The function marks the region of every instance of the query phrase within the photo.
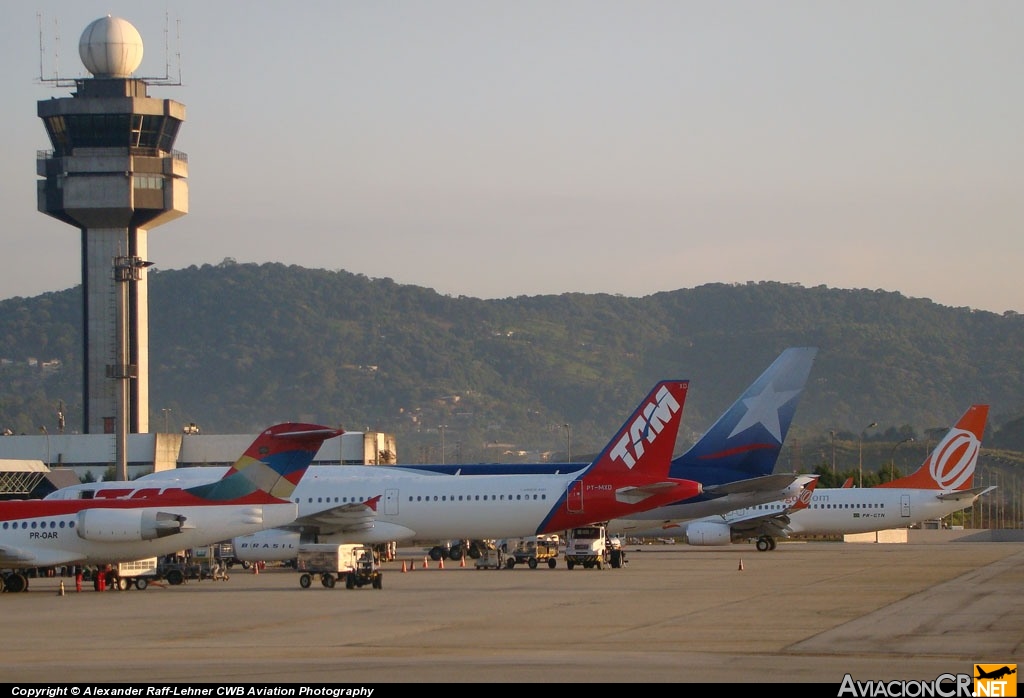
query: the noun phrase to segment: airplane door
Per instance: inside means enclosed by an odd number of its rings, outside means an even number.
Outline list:
[[[905,518],[910,517],[911,514],[910,509],[910,496],[907,494],[903,494],[901,497],[901,516]]]
[[[399,491],[395,488],[391,488],[389,489],[385,489],[384,498],[384,511],[385,515],[398,515],[399,503]]]
[[[571,513],[583,513],[583,507],[582,482],[578,480],[571,482],[567,490],[566,503],[567,510]]]

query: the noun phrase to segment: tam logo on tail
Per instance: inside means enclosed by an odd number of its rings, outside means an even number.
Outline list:
[[[656,395],[654,400],[645,406],[638,417],[609,453],[613,459],[621,459],[629,469],[633,468],[637,461],[644,453],[644,440],[652,444],[663,430],[665,426],[680,409],[680,405],[665,386],[662,386]]]

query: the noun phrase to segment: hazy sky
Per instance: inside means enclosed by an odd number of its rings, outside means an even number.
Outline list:
[[[490,298],[575,291],[639,296],[714,282],[776,281],[844,288],[885,289],[947,305],[1024,313],[1024,171],[1024,4],[1015,0],[754,1],[438,0],[261,2],[52,0],[5,5],[0,41],[3,60],[0,299],[66,289],[80,283],[78,231],[36,211],[35,150],[50,148],[35,102],[72,93],[39,81],[39,76],[83,77],[77,43],[88,22],[110,13],[134,23],[146,45],[139,77],[181,76],[181,87],[152,86],[149,95],[183,102],[188,114],[175,146],[189,157],[190,214],[151,231],[149,257],[162,270],[234,259],[240,262],[278,262],[385,277],[448,294]]]

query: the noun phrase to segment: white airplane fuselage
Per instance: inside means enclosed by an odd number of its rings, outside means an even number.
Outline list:
[[[921,489],[885,488],[834,488],[817,490],[813,493],[809,507],[790,514],[790,528],[793,534],[838,534],[867,532],[904,527],[924,521],[941,518],[971,505],[973,497],[962,499],[941,499],[939,495],[950,495],[951,491]]]
[[[387,467],[386,466],[317,466],[309,469],[292,494],[300,525],[316,518],[320,543],[380,543],[392,541],[433,540],[463,538],[507,538],[534,535],[542,530],[553,515],[571,514],[582,522],[591,523],[608,518],[603,509],[592,509],[593,496],[583,488],[578,497],[565,499],[566,491],[580,473],[524,475],[461,476]],[[301,536],[293,531],[265,530],[236,541],[236,553],[252,559],[290,559],[297,550]],[[379,496],[372,524],[364,529],[331,531],[331,511],[340,507],[367,502]],[[218,479],[226,469],[211,467],[143,478],[136,483],[189,486]],[[64,488],[59,497],[75,497],[77,490],[104,487],[94,483]],[[266,552],[259,554],[245,551],[256,545]],[[595,519],[586,518],[591,510]]]
[[[974,498],[940,499],[941,490],[885,488],[831,488],[814,491],[808,508],[789,513],[789,535],[819,535],[860,533],[906,527],[923,521],[937,519],[971,506]],[[689,526],[726,525],[756,516],[779,514],[793,504],[793,499],[784,499],[733,510],[725,514],[679,520],[649,521],[639,516],[626,520],[616,520],[610,523],[609,530],[628,536],[645,537],[677,537],[686,535]]]
[[[105,563],[161,556],[286,524],[294,521],[298,509],[293,502],[247,505],[154,506],[124,509],[88,509],[83,511],[51,514],[3,521],[0,525],[0,568],[23,568],[51,566],[74,562],[89,563]],[[172,515],[177,521],[175,532],[160,534],[160,519]]]

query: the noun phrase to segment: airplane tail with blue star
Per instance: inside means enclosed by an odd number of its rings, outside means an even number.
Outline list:
[[[672,461],[671,476],[702,482],[707,494],[729,494],[736,490],[728,485],[744,481],[743,489],[756,484],[767,489],[783,487],[792,480],[792,475],[773,476],[775,466],[817,353],[816,347],[795,347],[784,350],[740,397],[703,435],[690,449]]]

